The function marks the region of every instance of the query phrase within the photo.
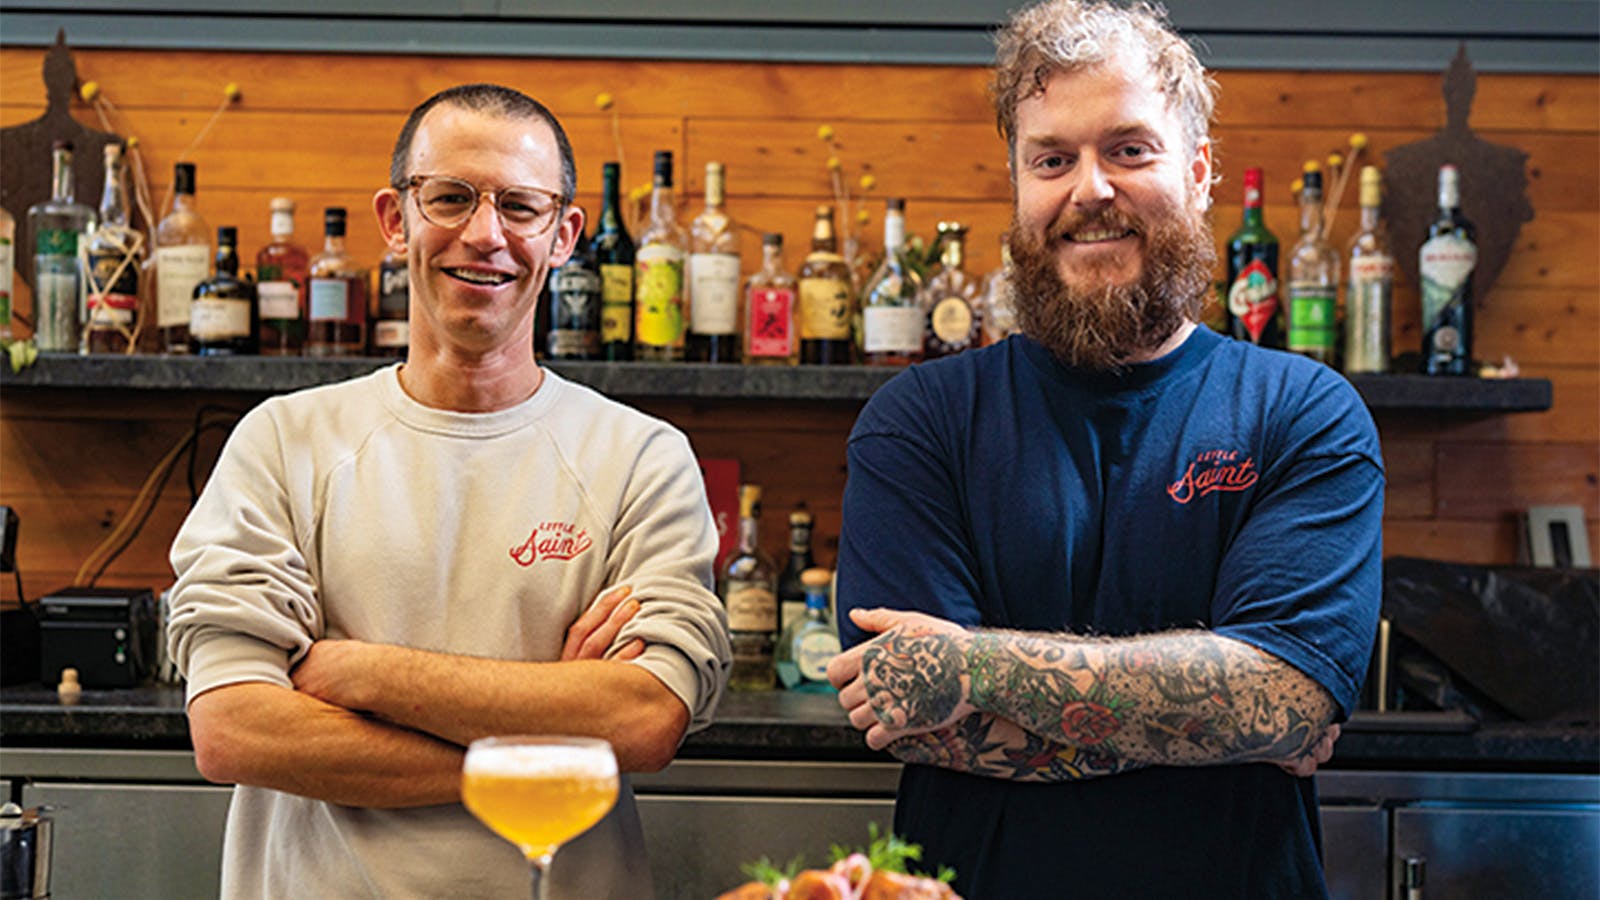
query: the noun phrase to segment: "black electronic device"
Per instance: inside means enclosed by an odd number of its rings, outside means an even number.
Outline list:
[[[135,588],[66,588],[37,600],[40,635],[40,681],[46,685],[58,684],[63,668],[77,668],[80,684],[86,688],[133,687],[149,674],[156,658],[157,617],[152,590]]]

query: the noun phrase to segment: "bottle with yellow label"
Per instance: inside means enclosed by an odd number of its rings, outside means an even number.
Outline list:
[[[837,250],[832,207],[824,205],[817,208],[812,240],[812,248],[799,273],[799,317],[801,344],[800,351],[802,364],[851,364],[854,344],[851,333],[854,309],[852,276],[849,266]]]
[[[604,162],[602,169],[603,201],[600,215],[590,247],[601,281],[601,358],[608,361],[632,360],[633,342],[635,245],[625,226],[621,213],[620,192],[620,163]]]
[[[684,314],[684,280],[689,236],[676,220],[673,199],[672,156],[671,151],[657,151],[654,160],[654,183],[648,222],[641,236],[635,262],[634,359],[644,361],[678,361],[684,358],[685,319]]]

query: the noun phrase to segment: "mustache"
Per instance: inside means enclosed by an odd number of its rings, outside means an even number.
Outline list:
[[[1047,232],[1054,239],[1069,239],[1072,234],[1087,230],[1130,231],[1138,235],[1147,234],[1147,228],[1142,220],[1113,206],[1108,206],[1094,210],[1068,209],[1058,216]]]

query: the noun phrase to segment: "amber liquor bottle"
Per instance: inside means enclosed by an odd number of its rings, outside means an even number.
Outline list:
[[[957,222],[940,222],[937,229],[942,243],[940,269],[929,279],[924,292],[923,306],[927,314],[924,336],[924,355],[930,359],[951,355],[977,346],[981,336],[981,321],[976,306],[979,282],[966,271],[964,246],[966,227]]]
[[[802,364],[851,364],[854,344],[851,335],[853,315],[853,282],[850,268],[837,249],[832,207],[824,205],[817,208],[810,251],[799,273],[799,317],[801,344],[800,355]]]
[[[345,249],[346,211],[343,207],[328,207],[324,214],[325,245],[323,251],[311,261],[309,272],[309,327],[305,353],[312,356],[360,356],[365,352],[369,283],[368,272],[356,264]]]
[[[371,311],[371,356],[406,358],[409,348],[409,270],[406,255],[386,250],[379,263],[377,278],[378,288],[374,296]]]
[[[188,334],[194,288],[208,277],[214,253],[210,228],[198,211],[195,198],[196,170],[194,163],[176,163],[174,173],[174,197],[172,209],[158,224],[154,252],[154,290],[156,319],[162,350],[168,353],[189,353],[191,348]]]
[[[218,228],[214,276],[196,286],[191,304],[190,339],[196,355],[254,355],[258,348],[258,311],[256,293],[253,284],[238,278],[237,230],[232,225]]]
[[[728,685],[733,690],[769,690],[776,686],[774,655],[778,634],[777,566],[759,545],[759,520],[762,491],[759,486],[746,484],[740,487],[740,515],[737,547],[729,554],[720,574],[719,589],[727,610],[729,634],[733,656]]]
[[[291,198],[279,197],[271,200],[270,232],[273,240],[258,251],[256,262],[259,349],[261,354],[278,356],[299,355],[303,350],[307,319],[309,253],[293,241],[295,203]]]

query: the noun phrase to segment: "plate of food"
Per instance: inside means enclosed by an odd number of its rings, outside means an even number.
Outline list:
[[[829,865],[824,868],[805,868],[803,859],[798,857],[780,866],[765,858],[744,866],[743,870],[752,880],[718,896],[715,900],[962,900],[949,885],[955,874],[946,867],[931,875],[917,872],[913,864],[920,860],[921,848],[892,834],[880,835],[874,824],[870,828],[867,847],[853,850],[837,843],[832,847]]]

